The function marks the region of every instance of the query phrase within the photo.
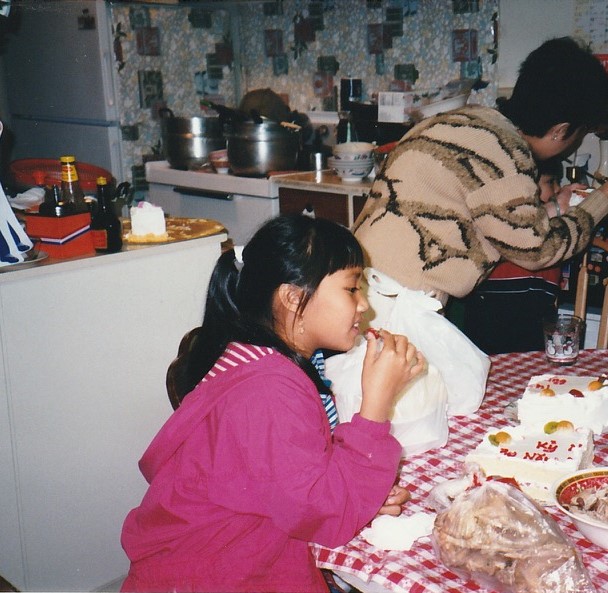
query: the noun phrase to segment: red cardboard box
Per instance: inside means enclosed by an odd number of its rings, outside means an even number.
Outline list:
[[[91,218],[90,212],[61,217],[48,217],[37,214],[26,214],[26,232],[31,239],[38,244],[40,250],[48,253],[50,257],[59,258],[69,258],[77,256],[95,254],[90,228]]]

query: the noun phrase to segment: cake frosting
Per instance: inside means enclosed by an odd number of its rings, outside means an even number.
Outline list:
[[[521,425],[531,430],[536,429],[557,418],[571,421],[576,427],[585,427],[591,429],[597,436],[608,428],[608,383],[605,376],[599,377],[585,377],[554,375],[547,374],[532,377],[522,396],[517,402],[517,416]]]
[[[158,240],[164,238],[168,238],[164,213],[162,208],[148,202],[142,201],[135,206],[130,208],[131,229],[130,234],[133,238],[142,239],[148,237],[154,240]]]
[[[565,474],[591,466],[593,459],[593,433],[587,428],[576,428],[567,420],[552,420],[540,429],[531,430],[521,425],[490,429],[479,444],[466,458],[466,463],[474,463],[480,466],[486,476],[498,476],[515,479],[524,492],[539,502],[546,503],[551,501],[550,488],[553,482]]]

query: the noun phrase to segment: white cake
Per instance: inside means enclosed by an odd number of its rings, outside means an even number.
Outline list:
[[[600,434],[608,428],[608,384],[605,377],[584,377],[553,375],[548,375],[533,376],[517,404],[517,414],[520,424],[529,429],[541,427],[557,418],[568,420],[578,427],[588,427],[596,434]]]
[[[567,473],[591,466],[594,452],[592,432],[586,428],[574,428],[569,422],[559,423],[555,421],[545,428],[551,433],[544,432],[543,427],[532,432],[523,426],[496,428],[489,431],[475,450],[467,455],[465,463],[477,463],[487,476],[501,476],[515,479],[524,492],[541,503],[551,502],[550,488],[554,481]]]
[[[131,237],[139,240],[149,238],[156,241],[168,238],[164,213],[162,208],[148,202],[142,201],[135,206],[130,208],[131,229],[130,234]]]

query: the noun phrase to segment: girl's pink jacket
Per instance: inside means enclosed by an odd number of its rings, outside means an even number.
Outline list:
[[[324,408],[312,382],[296,365],[272,349],[232,343],[212,370],[188,396],[155,437],[140,462],[140,468],[150,486],[140,506],[129,512],[123,528],[122,543],[132,563],[122,591],[275,592],[327,592],[327,588],[307,544],[314,541],[332,548],[347,542],[376,515],[394,482],[402,448],[389,433],[390,423],[374,423],[357,415],[350,421],[338,425],[332,438]]]

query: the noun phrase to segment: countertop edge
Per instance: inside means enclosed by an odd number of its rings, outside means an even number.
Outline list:
[[[146,180],[149,182],[195,189],[229,193],[239,195],[248,195],[263,198],[278,198],[278,190],[273,182],[273,178],[239,177],[232,175],[224,175],[211,172],[193,171],[174,169],[165,161],[153,161],[146,163]]]
[[[94,254],[66,259],[52,258],[42,261],[39,265],[13,270],[3,270],[0,274],[0,284],[51,274],[60,273],[115,263],[117,259],[122,258],[132,259],[157,255],[158,254],[193,249],[203,242],[211,244],[224,242],[228,238],[227,233],[223,231],[212,235],[168,243],[156,244],[124,244],[122,250],[116,253],[100,254]]]
[[[337,193],[341,193],[349,195],[356,195],[369,194],[373,183],[373,179],[359,180],[352,182],[346,182],[329,170],[316,171],[292,173],[273,177],[274,184],[280,189],[281,187],[299,189],[307,189],[313,191],[317,191]]]

